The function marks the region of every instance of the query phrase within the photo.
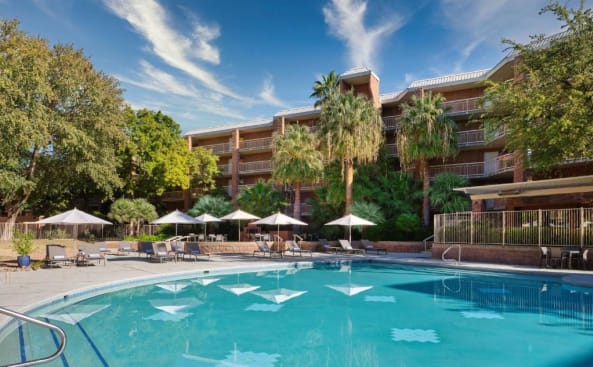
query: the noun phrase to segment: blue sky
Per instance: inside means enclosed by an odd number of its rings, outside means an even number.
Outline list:
[[[502,37],[525,42],[530,34],[558,32],[560,24],[551,14],[537,15],[547,0],[346,0],[16,0],[0,0],[0,13],[3,18],[19,18],[23,30],[47,39],[52,43],[66,43],[82,49],[98,69],[119,79],[126,99],[132,107],[160,110],[174,118],[181,126],[183,131],[262,118],[271,118],[278,110],[313,105],[309,96],[314,81],[331,70],[339,73],[361,65],[371,68],[381,78],[381,93],[398,92],[414,80],[493,67],[504,55]],[[578,0],[568,0],[569,6],[578,7]]]

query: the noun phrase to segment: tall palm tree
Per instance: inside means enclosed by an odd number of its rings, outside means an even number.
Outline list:
[[[364,163],[376,161],[382,139],[382,121],[378,111],[370,100],[362,96],[357,96],[351,91],[339,95],[325,103],[320,118],[320,127],[318,131],[322,150],[330,161],[339,161],[342,165],[342,171],[346,187],[345,212],[349,214],[352,201],[352,187],[355,162]]]
[[[430,91],[419,97],[414,95],[409,105],[403,105],[402,116],[399,123],[397,138],[397,147],[402,168],[406,167],[413,163],[417,165],[418,171],[423,184],[423,225],[428,226],[430,222],[429,188],[430,182],[428,160],[438,158],[445,159],[456,154],[456,136],[454,132],[455,122],[446,117],[443,105],[444,99],[440,94],[433,95]]]
[[[262,217],[270,215],[282,209],[286,204],[283,200],[281,193],[270,184],[262,179],[258,179],[257,183],[250,187],[241,189],[238,200],[241,208],[250,213]]]
[[[313,93],[309,96],[317,98],[317,100],[314,105],[314,107],[318,107],[323,105],[337,96],[339,91],[339,75],[332,70],[327,75],[323,75],[320,80],[315,81],[313,88]]]
[[[321,153],[317,149],[317,141],[316,136],[309,132],[307,127],[300,125],[289,125],[284,134],[275,133],[273,140],[273,167],[272,176],[273,180],[279,183],[289,183],[294,185],[295,192],[293,214],[294,218],[300,219],[301,215],[300,205],[301,201],[300,188],[302,182],[318,183],[323,171],[323,166]]]

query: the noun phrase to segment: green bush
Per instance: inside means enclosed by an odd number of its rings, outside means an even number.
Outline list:
[[[16,230],[13,235],[12,246],[15,251],[20,256],[28,256],[35,248],[33,241],[33,234],[28,231],[22,231]]]

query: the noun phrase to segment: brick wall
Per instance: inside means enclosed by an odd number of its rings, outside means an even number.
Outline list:
[[[533,246],[511,246],[489,245],[462,245],[461,256],[461,261],[469,261],[494,263],[519,265],[540,266],[541,251],[539,247]],[[432,249],[432,258],[437,259],[441,259],[443,252],[452,244],[433,244]],[[447,259],[458,259],[458,248],[454,246],[447,254]]]

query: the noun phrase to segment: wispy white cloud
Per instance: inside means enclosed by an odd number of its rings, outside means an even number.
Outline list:
[[[141,71],[138,75],[138,79],[135,79],[120,75],[115,75],[120,81],[146,89],[163,93],[170,93],[182,96],[196,96],[197,92],[195,89],[185,84],[178,80],[172,75],[156,68],[145,60],[141,60],[140,63]]]
[[[376,70],[377,66],[375,62],[378,58],[377,55],[383,41],[392,33],[401,27],[404,23],[403,18],[395,14],[391,16],[389,21],[384,21],[372,27],[367,27],[364,20],[367,10],[367,2],[363,0],[331,0],[331,2],[322,8],[325,20],[329,28],[330,33],[345,42],[348,52],[348,57],[352,67],[364,66]]]
[[[463,71],[463,64],[470,58],[483,46],[504,48],[501,41],[504,37],[519,42],[529,42],[529,35],[542,33],[551,34],[560,30],[559,23],[554,16],[550,14],[538,15],[539,10],[547,4],[549,0],[520,0],[520,7],[516,1],[506,0],[440,0],[440,9],[439,16],[444,27],[453,30],[450,41],[459,51],[459,58],[454,64],[454,72]]]
[[[176,32],[170,24],[166,11],[156,0],[104,0],[105,5],[115,14],[119,17],[126,20],[132,27],[150,43],[152,52],[169,65],[188,74],[202,83],[208,88],[218,93],[240,100],[249,99],[241,96],[223,84],[210,72],[200,65],[199,61],[215,64],[220,64],[219,50],[210,42],[220,36],[219,27],[202,24],[196,24],[191,38]]]
[[[263,102],[273,106],[282,107],[286,107],[286,103],[279,99],[275,94],[275,90],[273,82],[272,76],[268,75],[264,80],[263,86],[261,91],[259,95]]]

